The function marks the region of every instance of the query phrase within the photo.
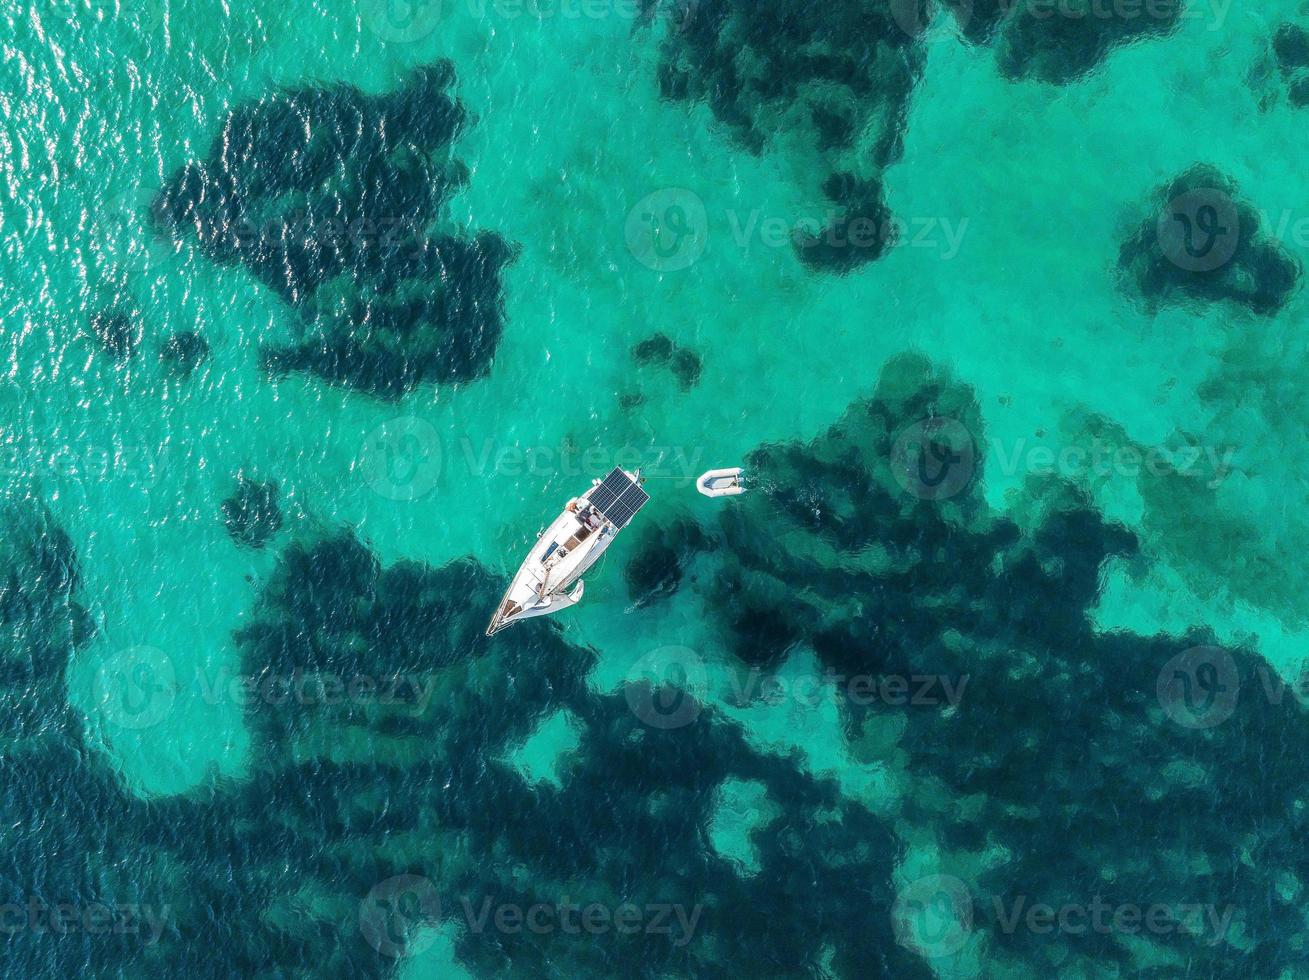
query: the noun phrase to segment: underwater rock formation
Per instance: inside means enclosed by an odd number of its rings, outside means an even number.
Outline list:
[[[999,63],[1001,71],[1010,78],[1023,78],[1058,84],[1073,82],[1095,69],[1114,48],[1147,38],[1167,36],[1179,25],[1185,8],[1184,0],[1162,0],[1142,5],[1106,4],[1090,0],[1020,0],[1005,20],[999,40]]]
[[[515,256],[515,248],[491,231],[468,238],[429,232],[447,200],[468,182],[468,168],[447,156],[468,117],[464,105],[445,93],[455,76],[450,62],[416,69],[398,91],[374,96],[346,84],[292,89],[234,109],[222,124],[206,158],[185,164],[160,191],[150,209],[155,228],[177,240],[193,237],[201,252],[219,264],[240,264],[297,311],[302,335],[294,344],[266,346],[262,364],[271,372],[300,370],[392,400],[422,383],[472,380],[487,373],[503,329],[501,270]]]
[[[241,675],[261,679],[246,708],[255,749],[247,778],[145,806],[118,786],[105,760],[87,750],[63,700],[62,672],[72,650],[91,634],[76,606],[76,560],[45,514],[21,510],[7,520],[3,648],[11,703],[32,690],[31,665],[40,664],[47,693],[38,740],[7,756],[0,777],[8,808],[0,881],[48,901],[90,902],[107,894],[99,867],[133,869],[118,898],[171,905],[161,940],[50,944],[31,934],[12,938],[6,963],[32,976],[54,964],[66,974],[251,975],[271,969],[322,977],[393,976],[398,958],[425,948],[423,926],[451,923],[455,955],[475,975],[813,976],[933,977],[929,962],[895,943],[893,873],[904,849],[889,823],[803,768],[803,758],[759,750],[710,703],[699,703],[683,725],[659,727],[639,718],[630,692],[595,693],[587,682],[597,655],[567,642],[557,625],[532,621],[489,640],[481,631],[504,583],[470,559],[435,568],[407,561],[387,566],[348,532],[287,543],[237,639]],[[875,394],[814,441],[764,447],[749,460],[755,488],[703,532],[684,527],[676,564],[707,560],[726,573],[689,580],[748,662],[777,662],[747,648],[777,629],[841,674],[967,677],[956,704],[841,701],[852,749],[864,753],[869,730],[893,723],[911,774],[934,789],[909,795],[897,819],[972,867],[974,929],[984,933],[983,962],[1036,974],[1052,961],[1091,972],[1141,970],[1136,938],[1117,931],[1049,934],[1005,927],[994,901],[1128,905],[1207,903],[1228,917],[1221,933],[1179,927],[1147,936],[1151,949],[1210,975],[1294,972],[1305,928],[1292,882],[1304,880],[1306,714],[1295,697],[1264,697],[1263,661],[1241,650],[1219,651],[1204,631],[1180,638],[1097,633],[1090,623],[1106,556],[1134,551],[1133,536],[1099,517],[1078,494],[1045,495],[1023,526],[989,512],[977,478],[942,500],[907,492],[895,449],[922,419],[950,417],[984,440],[973,393],[918,357],[888,364]],[[676,905],[695,925],[672,932],[499,928],[480,909]],[[750,871],[714,850],[708,830],[726,784],[757,783],[770,816],[748,832],[757,860]],[[515,750],[562,711],[579,735],[551,780],[532,781],[511,761]],[[436,903],[385,891],[402,874],[428,884]],[[1160,695],[1180,675],[1197,683],[1197,704]],[[1218,681],[1176,654],[1201,643]],[[701,532],[731,545],[697,558]],[[277,679],[305,682],[290,698]]]
[[[102,351],[114,361],[123,362],[135,356],[142,341],[142,328],[135,314],[121,307],[113,307],[94,313],[91,318],[89,328],[90,334],[98,343]]]
[[[663,364],[668,361],[676,347],[671,338],[661,332],[656,333],[635,345],[632,350],[632,355],[636,363],[643,366],[653,364]]]
[[[88,647],[98,630],[79,598],[81,572],[73,543],[43,505],[31,499],[0,502],[0,628],[0,734],[4,748],[0,774],[0,797],[4,802],[5,822],[0,834],[0,904],[5,906],[5,970],[17,976],[63,976],[150,972],[141,937],[151,931],[138,916],[129,935],[122,917],[110,918],[103,934],[87,935],[81,913],[98,905],[172,900],[158,885],[155,846],[171,834],[150,809],[124,791],[112,769],[85,743],[82,717],[68,704],[66,673],[73,656]],[[73,906],[69,928],[61,935],[53,924],[56,905]],[[140,847],[142,839],[154,841],[149,852]]]
[[[688,391],[695,387],[699,382],[702,372],[703,363],[699,355],[687,348],[679,348],[670,359],[670,368],[682,391]]]
[[[297,813],[280,853],[302,861],[292,876],[352,909],[380,882],[405,873],[429,879],[440,892],[439,916],[459,920],[485,903],[676,904],[700,917],[691,935],[676,939],[646,932],[629,935],[458,928],[457,953],[475,973],[530,977],[561,971],[573,976],[617,970],[725,977],[741,967],[797,978],[826,949],[843,972],[928,977],[927,969],[892,942],[889,915],[870,915],[869,908],[889,908],[893,843],[879,820],[779,757],[758,754],[707,706],[689,725],[664,731],[641,722],[622,693],[595,695],[585,683],[595,654],[569,645],[550,623],[528,623],[490,641],[482,635],[484,611],[493,606],[503,585],[470,559],[436,569],[404,561],[385,569],[360,541],[342,535],[287,547],[240,642],[245,673],[415,679],[396,704],[347,697],[334,704],[261,705],[250,715],[266,751],[248,795],[274,801],[251,831]],[[754,834],[761,870],[748,878],[705,844],[717,787],[729,778],[759,780],[782,814]],[[356,969],[373,976],[385,972],[389,961],[369,948],[367,930],[337,930],[322,919],[288,937],[276,963],[313,962],[321,976]],[[555,783],[528,784],[504,757],[545,719],[564,709],[581,729],[581,742]],[[427,841],[416,849],[388,849],[387,840]],[[307,858],[332,853],[330,869]],[[266,939],[245,939],[248,957]]]
[[[638,607],[676,592],[680,585],[685,568],[696,554],[712,546],[712,543],[695,521],[680,517],[667,526],[651,524],[644,527],[633,549],[634,554],[625,567],[624,573],[629,595]]]
[[[842,975],[930,978],[926,965],[893,942],[890,914],[896,843],[883,821],[800,768],[798,760],[758,751],[706,704],[684,725],[663,729],[639,718],[625,693],[596,694],[586,683],[596,655],[569,644],[549,623],[529,623],[491,641],[481,631],[503,584],[470,559],[435,568],[403,561],[387,568],[349,533],[287,544],[238,640],[241,676],[258,679],[245,706],[256,746],[248,779],[216,783],[187,797],[141,803],[121,786],[103,757],[87,750],[60,683],[67,657],[90,633],[74,630],[76,564],[66,540],[39,515],[8,524],[6,669],[40,660],[44,689],[39,739],[10,744],[0,775],[8,826],[0,866],[6,901],[149,906],[161,929],[57,943],[28,930],[10,938],[6,964],[33,977],[56,967],[62,974],[253,975],[270,969],[328,978],[393,976],[399,959],[424,948],[421,928],[451,921],[457,957],[476,975],[660,975],[804,977],[820,959]],[[758,783],[773,815],[750,833],[757,866],[748,872],[713,848],[707,831],[727,782]],[[508,758],[543,721],[564,711],[581,738],[553,782],[531,782]],[[527,910],[538,904],[558,923],[545,931],[496,924],[499,908]],[[385,890],[400,875],[418,876],[440,901],[416,904]],[[611,911],[605,930],[575,928],[581,909],[595,903]],[[14,706],[34,691],[28,675],[3,689]],[[644,929],[619,929],[614,916],[633,908]]]
[[[689,348],[683,347],[661,332],[656,333],[632,347],[632,357],[640,366],[665,365],[671,371],[682,391],[689,391],[699,383],[703,365],[702,360],[698,354]]]
[[[261,549],[282,528],[283,518],[278,502],[278,483],[271,481],[255,481],[240,476],[235,492],[222,503],[223,520],[228,533],[237,544],[254,549]]]
[[[1038,494],[1022,525],[990,511],[981,492],[981,472],[947,500],[924,499],[908,490],[896,468],[897,445],[926,418],[950,417],[984,440],[973,392],[916,357],[890,361],[872,398],[853,404],[840,421],[810,444],[765,445],[745,461],[754,488],[705,531],[724,545],[710,558],[714,572],[697,578],[706,610],[742,663],[772,668],[800,644],[813,651],[837,691],[851,748],[875,762],[896,751],[928,790],[910,795],[901,817],[914,834],[930,834],[953,856],[954,866],[975,868],[966,885],[993,964],[1038,971],[1044,961],[1094,973],[1141,971],[1161,955],[1205,973],[1230,974],[1232,962],[1260,976],[1285,971],[1308,936],[1292,881],[1306,881],[1309,865],[1298,842],[1309,827],[1301,754],[1283,750],[1309,736],[1309,714],[1261,657],[1244,650],[1219,648],[1208,630],[1158,637],[1097,632],[1092,623],[1107,558],[1137,554],[1136,537],[1100,516],[1082,493],[1055,485]],[[1031,903],[1119,908],[1192,903],[1214,909],[1214,918],[1149,932],[1146,953],[1131,930],[1042,931],[1007,921],[1018,895]],[[903,698],[869,697],[866,680],[900,679]],[[933,699],[915,702],[916,677],[936,681]]]
[[[757,155],[768,150],[776,134],[800,132],[817,151],[829,175],[853,173],[874,186],[882,170],[900,156],[910,97],[926,60],[921,37],[927,19],[905,0],[844,0],[836,3],[799,5],[781,0],[703,0],[673,5],[669,28],[661,43],[658,79],[662,98],[678,102],[704,102],[746,150]],[[880,256],[881,249],[841,249],[839,256],[821,248],[800,254],[811,268],[843,273]],[[833,226],[838,228],[875,211],[872,195],[864,193]]]
[[[1122,244],[1118,261],[1120,281],[1130,292],[1140,297],[1149,310],[1191,299],[1206,302],[1233,301],[1262,316],[1273,316],[1285,305],[1296,288],[1301,269],[1299,263],[1281,244],[1263,232],[1258,211],[1241,197],[1234,181],[1213,167],[1199,163],[1159,189],[1150,212],[1135,235]]]
[[[793,138],[800,142],[798,171],[817,175],[823,198],[838,206],[821,231],[796,236],[799,259],[812,270],[844,276],[885,254],[892,226],[883,193],[883,174],[901,155],[912,95],[926,64],[924,37],[936,19],[948,19],[968,42],[995,46],[1000,70],[1006,77],[1070,85],[1099,67],[1114,48],[1147,38],[1168,36],[1181,21],[1183,0],[1165,0],[1145,5],[1102,4],[1093,0],[1023,0],[1015,5],[1004,0],[838,0],[832,3],[798,5],[781,0],[679,0],[666,6],[668,23],[660,41],[657,79],[661,99],[678,103],[704,103],[740,146],[755,155],[771,152]],[[643,5],[652,21],[657,3]]]
[[[169,376],[181,380],[189,378],[194,371],[210,354],[209,344],[204,336],[194,331],[180,331],[171,335],[160,350],[160,357]]]
[[[1309,31],[1297,24],[1286,22],[1279,27],[1272,40],[1272,49],[1281,75],[1287,86],[1288,98],[1293,106],[1302,107],[1309,104]]]
[[[861,179],[851,174],[840,173],[829,177],[823,187],[825,195],[844,209],[841,215],[818,234],[804,232],[796,243],[801,260],[810,267],[838,273],[849,272],[864,262],[879,258],[887,248],[895,244],[892,233],[891,214],[884,202],[881,181]]]
[[[757,4],[740,0],[709,0],[674,9],[672,27],[662,42],[659,85],[664,98],[677,101],[704,101],[747,149],[761,153],[783,117],[812,128],[818,138],[839,149],[853,149],[857,138],[870,129],[870,157],[882,166],[897,154],[904,107],[923,62],[912,24],[902,26],[889,3],[854,0],[819,6],[800,6],[769,0]]]
[[[64,714],[61,680],[70,652],[91,640],[97,631],[93,619],[75,598],[80,577],[76,554],[70,539],[44,508],[27,501],[3,500],[0,504],[0,525],[5,529],[0,550],[0,688],[0,732],[10,739],[33,735]]]

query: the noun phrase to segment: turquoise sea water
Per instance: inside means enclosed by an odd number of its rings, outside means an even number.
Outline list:
[[[6,974],[37,975],[772,976],[1303,975],[1305,717],[1296,686],[1306,642],[1303,292],[1296,287],[1309,246],[1298,86],[1309,63],[1309,24],[1296,4],[1209,3],[1138,16],[1131,5],[932,9],[853,0],[813,9],[712,0],[640,11],[622,3],[258,4],[62,2],[0,7],[0,295],[6,549],[2,854]],[[480,634],[509,573],[556,508],[614,465],[643,466],[652,501],[591,576],[580,607],[486,641]],[[222,238],[236,210],[260,229],[332,240],[316,255]],[[857,215],[871,216],[869,255],[838,234],[833,258],[796,238]],[[693,492],[700,471],[745,462],[747,497],[710,501]],[[438,244],[415,273],[377,241],[395,228]],[[203,336],[208,353],[187,376],[159,353],[181,331]],[[266,682],[339,679],[343,693],[270,701]],[[238,507],[240,481],[276,485],[275,502]],[[161,913],[162,928],[116,929],[127,907]],[[71,905],[79,927],[56,930],[32,906]],[[595,929],[566,927],[568,902],[601,908]],[[86,927],[88,908],[119,915],[102,935]],[[958,473],[914,476],[947,451]],[[540,905],[539,930],[513,919]],[[368,230],[339,225],[355,207]]]

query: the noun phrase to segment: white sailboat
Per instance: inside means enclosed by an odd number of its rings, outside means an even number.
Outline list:
[[[618,531],[626,526],[649,498],[641,487],[639,475],[615,467],[603,480],[596,480],[586,493],[569,501],[560,515],[542,534],[517,572],[489,624],[486,635],[490,636],[520,620],[554,613],[576,604],[582,597],[584,589],[583,574],[591,568],[612,542]]]

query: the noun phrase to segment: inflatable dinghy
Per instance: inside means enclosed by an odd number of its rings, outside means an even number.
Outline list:
[[[696,485],[699,492],[708,497],[718,497],[739,495],[745,493],[746,489],[742,484],[742,471],[740,467],[709,470],[698,478]]]

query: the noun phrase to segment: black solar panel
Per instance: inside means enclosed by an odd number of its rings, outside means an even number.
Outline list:
[[[649,495],[620,468],[614,468],[591,493],[589,498],[592,504],[611,522],[619,528],[626,526],[632,518],[649,499]]]

